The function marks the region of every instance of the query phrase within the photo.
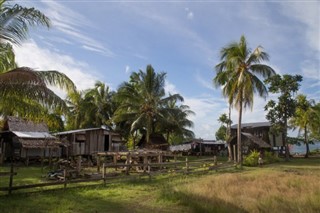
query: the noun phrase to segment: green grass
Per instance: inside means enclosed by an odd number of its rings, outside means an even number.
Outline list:
[[[0,206],[1,212],[81,212],[176,212],[319,212],[320,206],[320,158],[305,159],[301,158],[275,164],[267,165],[261,168],[245,167],[241,170],[213,171],[205,175],[165,175],[154,177],[150,182],[148,179],[127,181],[118,183],[75,188],[65,190],[61,189],[31,193],[13,192],[12,196],[0,196]],[[33,173],[38,177],[42,175],[41,168],[33,167],[27,169],[19,167],[17,181],[19,173],[31,177]],[[25,181],[40,181],[36,179]],[[21,179],[21,184],[26,180]]]

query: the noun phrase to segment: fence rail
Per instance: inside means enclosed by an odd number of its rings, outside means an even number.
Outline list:
[[[152,163],[150,159],[146,160],[142,163],[117,163],[117,160],[113,163],[104,163],[97,168],[98,171],[100,171],[96,177],[77,179],[69,179],[68,175],[71,170],[64,169],[63,174],[63,178],[57,181],[25,185],[21,185],[13,186],[13,176],[18,174],[15,172],[0,172],[0,176],[10,176],[10,182],[8,187],[0,187],[0,191],[7,191],[10,195],[13,190],[29,189],[34,188],[45,187],[50,186],[63,185],[64,190],[68,185],[76,183],[93,182],[103,181],[103,184],[106,184],[108,180],[111,182],[115,180],[140,177],[145,176],[151,177],[159,174],[180,173],[186,174],[197,173],[204,173],[209,172],[213,170],[217,171],[223,169],[231,168],[235,166],[230,163],[223,163],[218,164],[216,158],[204,159],[199,159],[190,161],[186,156],[185,161],[165,162]],[[110,172],[113,168],[115,172],[119,172],[115,176]],[[137,175],[130,176],[130,174],[135,174],[139,174]],[[125,175],[119,176],[124,173]]]

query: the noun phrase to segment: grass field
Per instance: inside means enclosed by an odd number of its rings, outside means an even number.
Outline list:
[[[15,192],[10,196],[0,196],[0,206],[1,212],[99,212],[304,212],[320,212],[320,158],[312,158],[310,159],[294,159],[289,162],[283,162],[258,168],[245,167],[241,170],[212,172],[205,175],[172,175],[158,176],[149,181],[149,179],[123,182],[104,186],[100,185],[63,190],[62,189],[32,193],[21,193]]]

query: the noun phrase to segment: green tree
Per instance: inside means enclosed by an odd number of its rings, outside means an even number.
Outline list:
[[[97,81],[93,89],[90,89],[85,92],[85,100],[87,103],[86,115],[87,125],[96,127],[104,125],[109,127],[111,129],[113,128],[113,124],[111,119],[115,111],[115,105],[113,99],[114,92],[111,91],[109,87],[105,85],[105,83],[98,81]]]
[[[239,112],[237,133],[238,163],[242,166],[242,154],[241,131],[242,112],[244,108],[251,107],[252,109],[254,93],[258,93],[259,96],[266,98],[267,94],[267,90],[263,82],[258,77],[267,78],[276,73],[271,67],[265,64],[262,64],[263,61],[268,61],[269,57],[267,53],[263,51],[262,47],[260,45],[252,51],[248,46],[245,37],[242,35],[239,42],[234,42],[221,49],[220,54],[221,58],[221,62],[216,65],[216,76],[214,79],[214,83],[223,87],[223,95],[228,98],[228,104],[237,108]]]
[[[232,160],[232,156],[230,140],[231,134],[231,124],[232,122],[230,118],[224,113],[219,117],[218,122],[222,124],[221,125],[216,134],[216,139],[218,140],[222,140],[227,142],[228,148],[228,160],[230,161]],[[229,117],[230,115],[230,107],[229,109]],[[224,129],[224,133],[223,131]]]
[[[226,137],[227,127],[223,125],[221,125],[215,134],[216,140],[219,140],[226,141]],[[228,152],[229,150],[229,143],[228,145]],[[229,154],[229,159],[230,157],[230,152]],[[228,160],[231,161],[231,159]]]
[[[305,158],[308,158],[310,151],[309,147],[310,135],[311,131],[320,125],[320,119],[319,114],[316,109],[315,106],[315,101],[313,100],[307,100],[307,96],[301,94],[296,97],[297,105],[295,110],[295,114],[293,116],[289,121],[289,124],[299,129],[299,135],[303,132],[304,139],[304,143],[306,146],[306,151]]]
[[[29,8],[23,7],[17,4],[13,5],[7,3],[12,1],[0,0],[0,43],[10,43],[19,44],[28,37],[29,27],[32,26],[45,26],[49,28],[50,24],[50,19],[38,10],[34,8]]]
[[[188,116],[196,114],[194,112],[190,110],[189,106],[181,104],[179,105],[178,106],[177,101],[170,101],[168,104],[166,112],[167,114],[163,117],[167,118],[161,121],[163,122],[158,122],[157,129],[161,132],[165,133],[167,141],[171,144],[177,144],[185,139],[195,138],[194,137],[194,132],[188,129],[193,127],[193,123],[192,121],[188,119]]]
[[[57,86],[69,92],[70,91],[75,89],[73,82],[65,75],[56,71],[35,71],[26,67],[17,68],[14,52],[11,44],[19,44],[28,37],[29,26],[44,26],[49,27],[50,23],[49,18],[39,11],[33,8],[29,8],[23,7],[17,4],[13,5],[8,4],[9,1],[4,0],[0,0],[0,72],[0,113],[2,116],[9,115],[14,115],[40,119],[39,114],[47,115],[53,112],[53,108],[65,108],[65,104],[63,100],[56,95],[47,87],[48,85]]]
[[[72,81],[64,74],[56,71],[35,71],[26,67],[20,67],[4,73],[0,73],[0,114],[3,116],[8,115],[12,115],[28,117],[39,117],[40,114],[47,110],[52,111],[56,109],[62,110],[66,110],[66,106],[64,101],[46,86],[56,86],[68,92],[74,91],[75,87]]]
[[[146,134],[147,143],[149,143],[150,135],[155,132],[157,123],[161,123],[166,121],[166,116],[169,110],[168,103],[171,101],[183,101],[183,98],[178,94],[171,95],[166,97],[164,87],[166,73],[162,72],[160,73],[156,73],[151,65],[148,65],[145,72],[141,70],[138,72],[133,72],[130,77],[130,81],[122,84],[118,90],[117,95],[117,99],[119,106],[115,113],[114,120],[117,124],[121,123],[125,126],[130,125],[130,133],[132,134],[139,130],[142,134]]]
[[[271,122],[272,126],[272,131],[277,134],[281,133],[283,136],[283,144],[285,147],[286,156],[286,160],[289,160],[289,149],[287,141],[288,121],[294,114],[296,109],[296,102],[293,96],[299,90],[300,84],[298,83],[302,81],[302,76],[298,75],[293,76],[291,75],[275,75],[264,81],[268,85],[269,92],[276,94],[280,94],[277,102],[270,100],[265,107],[265,110],[268,111],[266,118]]]

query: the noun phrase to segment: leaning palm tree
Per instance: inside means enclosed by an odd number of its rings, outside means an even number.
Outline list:
[[[21,42],[27,38],[28,34],[29,26],[37,26],[42,25],[49,27],[50,23],[49,18],[39,11],[33,8],[27,8],[16,4],[12,6],[5,0],[0,0],[0,85],[0,109],[1,107],[0,115],[6,115],[10,114],[19,115],[24,115],[27,113],[22,111],[22,109],[28,109],[28,114],[36,112],[39,112],[37,104],[34,104],[34,100],[43,107],[49,108],[54,107],[65,107],[63,100],[51,91],[47,86],[57,86],[69,92],[75,90],[75,87],[72,81],[65,75],[56,71],[35,71],[30,68],[24,67],[17,68],[15,61],[14,52],[11,44],[21,44]],[[24,103],[24,107],[20,107],[16,100],[19,100],[19,103]]]
[[[174,100],[184,100],[179,94],[170,95],[168,98],[165,95],[164,85],[165,81],[165,73],[156,73],[151,65],[148,65],[145,72],[141,70],[138,72],[134,72],[130,77],[130,82],[124,82],[120,87],[117,94],[117,100],[120,105],[116,111],[114,116],[114,120],[116,123],[129,122],[131,127],[130,132],[134,132],[139,130],[146,133],[146,137],[147,143],[149,143],[150,135],[155,131],[155,124],[164,119],[167,112],[167,102]]]
[[[252,110],[254,93],[257,91],[258,95],[265,98],[267,94],[267,89],[259,77],[267,78],[276,73],[270,66],[260,63],[263,61],[267,61],[269,58],[267,53],[263,51],[262,47],[258,46],[253,52],[247,45],[246,37],[241,36],[239,43],[234,42],[221,49],[220,53],[221,57],[221,62],[215,66],[217,74],[214,80],[215,83],[223,87],[223,95],[228,98],[228,103],[233,106],[236,107],[239,112],[237,135],[238,157],[238,163],[242,166],[242,159],[241,126],[243,108],[251,107]]]
[[[75,87],[72,81],[65,75],[56,71],[35,71],[26,67],[20,67],[4,73],[0,73],[0,110],[0,115],[10,115],[21,114],[23,109],[28,109],[31,114],[35,114],[39,112],[38,105],[33,104],[34,100],[42,106],[49,109],[57,108],[66,109],[65,102],[51,90],[46,86],[56,86],[69,92],[74,91]]]

